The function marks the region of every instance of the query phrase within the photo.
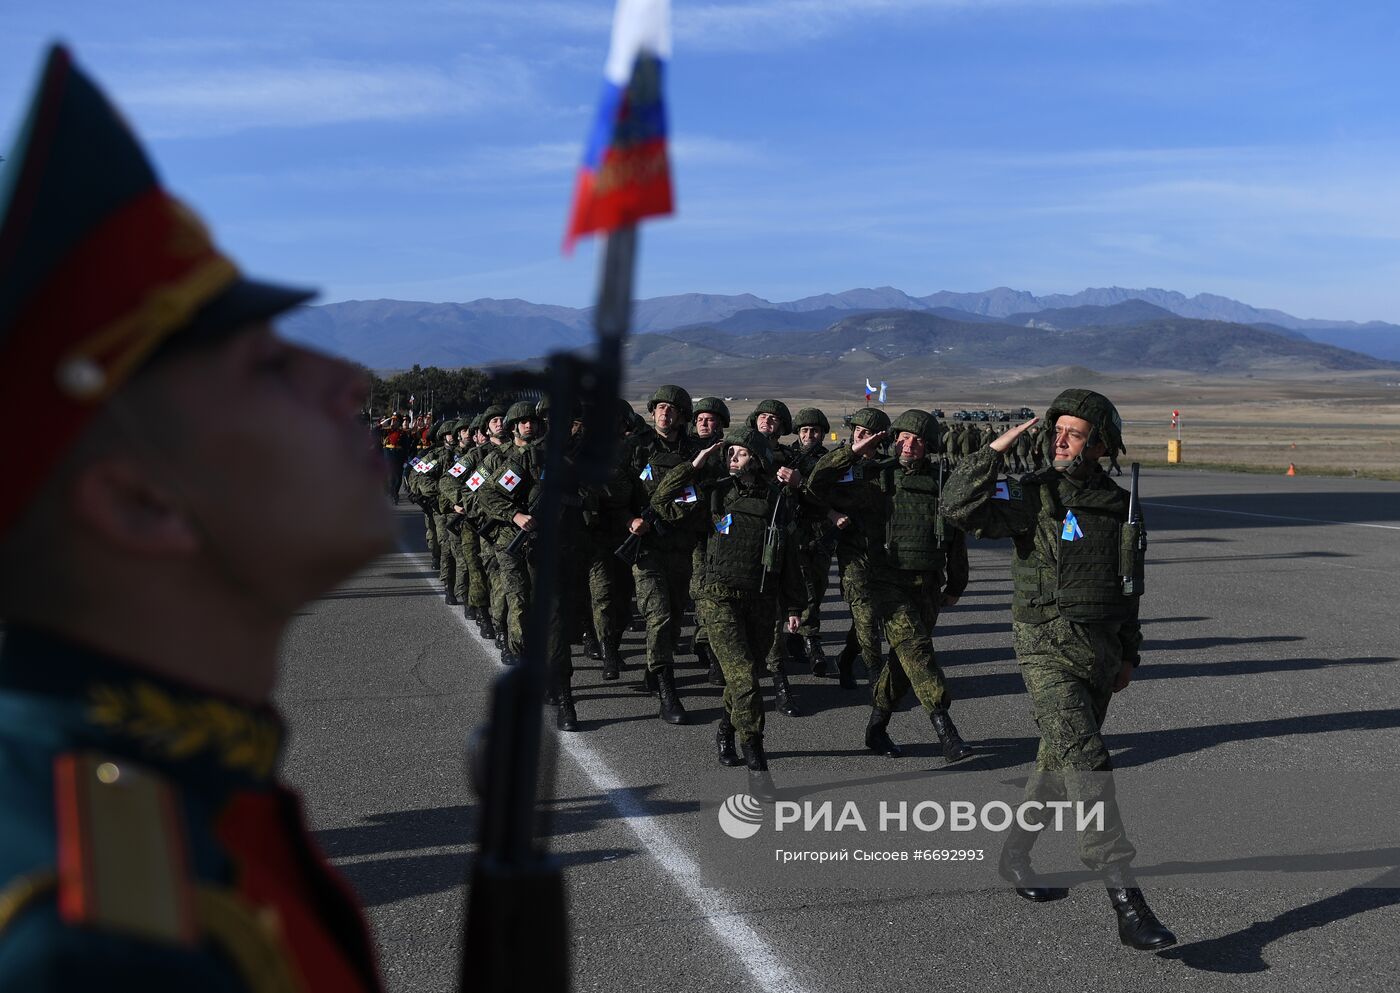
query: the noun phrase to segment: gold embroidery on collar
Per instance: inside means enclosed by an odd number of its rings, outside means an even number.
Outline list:
[[[187,759],[204,752],[214,752],[222,766],[264,778],[270,775],[277,758],[279,734],[274,724],[237,706],[209,698],[180,699],[150,684],[136,683],[128,687],[96,686],[90,691],[88,717],[96,725],[137,740],[158,755],[173,760]]]

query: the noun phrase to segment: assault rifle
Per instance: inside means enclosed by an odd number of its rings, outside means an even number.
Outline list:
[[[540,754],[554,739],[542,739],[542,715],[547,678],[549,629],[560,608],[559,555],[539,555],[525,629],[522,663],[498,676],[492,688],[489,720],[470,762],[478,792],[478,852],[471,875],[458,989],[485,992],[565,993],[569,986],[569,945],[562,871],[542,840],[550,835],[548,819],[537,803],[537,789],[548,791],[552,758]],[[583,441],[574,460],[566,460],[567,430],[547,435],[545,474],[541,477],[536,539],[544,549],[558,549],[564,492],[605,482],[614,457],[622,346],[630,320],[636,229],[630,225],[613,232],[607,240],[595,322],[598,336],[596,358],[590,360],[566,353],[552,354],[543,375],[525,372],[497,374],[493,383],[497,394],[546,387],[552,410],[569,411],[581,400],[585,411]]]
[[[787,487],[780,484],[772,515],[765,531],[762,557],[763,567],[760,577],[760,593],[764,592],[768,574],[779,567],[778,559],[782,538],[782,526],[779,522],[785,507]]]
[[[1147,534],[1142,518],[1139,496],[1139,479],[1140,463],[1133,462],[1131,468],[1128,517],[1121,536],[1119,570],[1123,596],[1140,597],[1144,593],[1145,554],[1147,546]]]
[[[615,556],[629,566],[636,565],[641,549],[641,543],[645,535],[630,532],[624,543],[615,550]],[[653,507],[647,506],[640,515],[643,522],[649,526],[650,532],[659,537],[664,536],[667,530],[660,516]]]

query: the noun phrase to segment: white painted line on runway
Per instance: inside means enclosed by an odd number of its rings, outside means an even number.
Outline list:
[[[733,911],[723,892],[705,885],[701,871],[682,846],[634,797],[603,756],[578,733],[560,733],[557,737],[562,751],[568,755],[600,791],[604,792],[621,815],[624,823],[699,911],[713,932],[734,954],[732,961],[744,966],[764,993],[807,993],[808,988],[793,973],[770,944]],[[482,647],[497,669],[505,668],[495,653],[495,645],[487,642],[459,608],[451,612],[471,638]],[[403,555],[419,558],[427,554],[404,549]],[[423,581],[436,590],[436,581],[430,578]]]
[[[1154,501],[1143,501],[1145,506],[1189,511],[1274,520],[1302,522],[1306,523],[1371,528],[1400,531],[1400,525],[1392,525],[1358,522],[1346,522],[1322,519],[1254,513],[1222,509],[1179,505]]]

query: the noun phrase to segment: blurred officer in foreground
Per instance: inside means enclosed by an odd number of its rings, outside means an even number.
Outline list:
[[[1110,755],[1100,733],[1111,697],[1129,686],[1140,659],[1139,583],[1127,594],[1121,578],[1130,498],[1098,465],[1104,454],[1122,450],[1121,419],[1109,399],[1088,389],[1064,390],[1048,408],[1044,420],[1054,439],[1053,466],[1013,482],[998,482],[1006,450],[1037,421],[1027,421],[967,458],[947,481],[942,508],[946,517],[984,538],[1011,538],[1014,544],[1012,621],[1014,646],[1041,739],[1035,769],[1026,786],[1027,801],[1069,800],[1105,804],[1104,828],[1080,832],[1078,854],[1085,865],[1104,876],[1123,943],[1140,950],[1159,950],[1177,941],[1149,909],[1128,868],[1136,852],[1123,828],[1115,796]],[[1023,898],[1039,903],[1064,897],[1068,891],[1036,884],[1029,857],[1037,833],[1016,826],[1007,834],[999,869]]]
[[[214,245],[197,219],[164,191],[128,128],[63,49],[52,50],[18,147],[0,178],[0,396],[52,415],[49,445],[1,455],[7,485],[0,494],[0,615],[7,627],[0,664],[0,985],[4,991],[377,991],[381,986],[362,919],[345,887],[315,851],[294,795],[275,779],[283,729],[270,704],[281,637],[298,609],[394,545],[381,448],[356,420],[367,393],[354,367],[280,340],[267,322],[310,294],[247,280]],[[337,479],[336,500],[323,499],[327,478]]]

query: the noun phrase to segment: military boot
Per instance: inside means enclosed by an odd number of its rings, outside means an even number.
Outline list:
[[[496,639],[496,632],[494,624],[488,611],[483,610],[479,614],[477,621],[479,631],[483,639],[494,642]]]
[[[590,659],[600,661],[603,659],[603,652],[601,647],[591,631],[585,630],[582,637],[582,651],[585,656]]]
[[[786,639],[783,654],[785,658],[790,659],[799,664],[810,664],[810,660],[807,655],[806,640],[799,634],[783,632],[778,637]]]
[[[498,652],[504,653],[507,647],[506,631],[504,625],[495,629],[494,641],[497,648]]]
[[[1030,831],[1013,822],[1002,848],[998,867],[1001,877],[1014,885],[1014,893],[1030,902],[1048,902],[1065,898],[1069,893],[1068,888],[1039,885],[1030,861],[1030,852],[1039,832]]]
[[[659,711],[661,719],[669,724],[676,725],[687,724],[688,715],[681,702],[675,685],[673,669],[668,664],[656,677],[658,686],[660,706]]]
[[[477,621],[479,617],[479,612],[477,607],[467,604],[464,608],[464,614],[467,620],[472,621]]]
[[[973,754],[972,750],[961,738],[950,716],[946,706],[938,706],[930,712],[931,723],[941,743],[945,760],[949,762],[957,761]]]
[[[579,730],[579,724],[572,692],[570,686],[563,686],[557,692],[559,709],[557,714],[556,725],[558,730],[564,732],[574,732]]]
[[[1155,951],[1175,945],[1177,940],[1175,935],[1161,923],[1146,903],[1141,890],[1137,888],[1126,867],[1113,867],[1105,872],[1108,897],[1117,917],[1119,936],[1122,944],[1137,950]]]
[[[633,689],[638,692],[656,694],[659,689],[659,684],[657,674],[648,667],[644,667],[642,673],[641,677],[637,683],[633,685]]]
[[[807,657],[810,663],[811,675],[820,677],[827,675],[828,663],[820,637],[812,634],[805,639]]]
[[[439,570],[441,565],[440,556],[440,552],[434,551],[431,556],[431,564],[433,570]]]
[[[866,747],[878,754],[890,757],[899,757],[902,753],[901,749],[891,740],[887,732],[887,727],[891,717],[891,712],[877,707],[872,707],[865,734],[865,741]]]
[[[837,657],[837,670],[840,688],[848,690],[856,689],[857,685],[853,673],[853,668],[855,653],[848,643]]]
[[[727,682],[721,665],[713,650],[707,648],[708,664],[707,681],[712,685],[723,687]]]
[[[715,738],[718,762],[721,766],[734,767],[745,764],[745,760],[739,757],[736,751],[735,742],[735,730],[726,712],[721,718],[717,729]]]
[[[748,793],[757,800],[768,803],[776,802],[777,790],[769,773],[761,735],[755,735],[752,741],[741,743],[745,765],[748,769]]]
[[[790,717],[801,716],[801,711],[795,699],[785,673],[779,672],[772,675],[775,692],[774,706],[776,710]]]
[[[620,678],[622,663],[616,647],[609,645],[604,648],[602,656],[602,679],[606,681],[614,681]]]
[[[509,667],[513,667],[519,665],[522,660],[520,656],[507,641],[504,645],[501,651],[501,660],[502,664]]]
[[[559,690],[555,684],[551,682],[545,689],[543,703],[548,706],[558,706],[561,698]]]
[[[445,593],[445,601],[448,606],[459,606],[460,602],[456,596],[452,588],[449,587]]]

